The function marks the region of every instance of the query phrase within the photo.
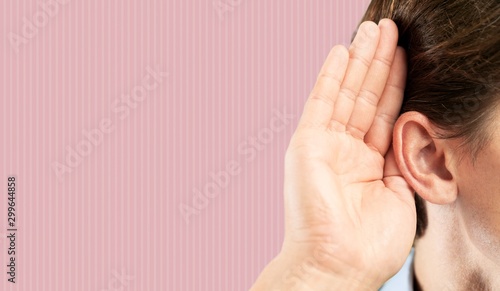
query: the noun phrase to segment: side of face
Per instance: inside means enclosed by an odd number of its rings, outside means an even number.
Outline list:
[[[458,210],[461,214],[462,221],[471,241],[483,254],[497,262],[500,262],[500,109],[492,121],[491,128],[491,141],[476,155],[474,162],[471,156],[464,156],[462,162],[458,164],[454,170],[454,174],[458,189],[458,195],[456,201],[456,205]]]
[[[486,257],[500,265],[500,107],[487,129],[491,130],[491,140],[477,154],[474,158],[464,150],[459,150],[460,140],[456,139],[442,139],[436,138],[438,129],[423,115],[417,112],[409,112],[402,114],[395,125],[393,139],[394,154],[399,167],[406,180],[421,197],[428,202],[440,206],[444,210],[452,210],[460,224],[461,229],[457,230],[465,233],[471,245]]]

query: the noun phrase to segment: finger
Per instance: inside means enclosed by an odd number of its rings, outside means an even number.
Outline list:
[[[304,111],[300,120],[299,125],[326,126],[329,124],[333,110],[333,106],[337,96],[346,71],[349,58],[348,50],[343,46],[339,45],[332,48],[321,69],[314,87],[304,107]]]
[[[395,122],[399,115],[404,96],[404,90],[406,82],[407,71],[406,56],[404,49],[397,47],[395,57],[391,69],[387,83],[376,111],[375,117],[371,126],[365,137],[365,143],[370,144],[376,148],[381,155],[385,155],[392,141],[392,132]]]
[[[336,101],[334,107],[332,118],[330,125],[332,129],[339,131],[343,131],[350,117],[357,96],[373,58],[378,45],[380,32],[378,26],[372,22],[368,21],[362,23],[354,40],[349,49],[349,55],[350,55],[348,67]]]
[[[384,172],[383,176],[386,177],[398,176],[402,176],[402,174],[397,164],[395,159],[395,155],[393,150],[391,146],[390,148],[385,156]]]
[[[385,157],[384,176],[383,181],[387,188],[391,189],[394,193],[398,194],[400,198],[409,202],[410,204],[413,203],[414,195],[414,191],[404,178],[396,163],[395,157],[392,147],[390,149]]]
[[[392,20],[384,19],[379,22],[380,36],[380,40],[375,54],[357,98],[353,110],[346,128],[349,133],[356,138],[363,139],[370,127],[376,114],[377,106],[387,82],[397,46],[398,36],[398,30],[396,25]]]

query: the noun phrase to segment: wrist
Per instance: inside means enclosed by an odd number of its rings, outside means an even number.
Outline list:
[[[377,290],[380,286],[368,277],[359,272],[350,271],[346,270],[343,274],[337,274],[323,270],[319,263],[313,256],[299,258],[293,255],[289,255],[281,253],[268,264],[250,291],[271,290],[271,291],[290,290],[313,291],[332,290],[349,290],[370,291]]]

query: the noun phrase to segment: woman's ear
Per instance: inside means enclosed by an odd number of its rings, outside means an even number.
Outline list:
[[[397,164],[405,179],[420,197],[431,203],[438,204],[448,204],[455,201],[458,193],[458,189],[454,175],[453,163],[451,163],[453,153],[450,140],[444,139],[436,138],[436,128],[423,114],[412,111],[401,115],[395,124],[393,134],[393,148]]]

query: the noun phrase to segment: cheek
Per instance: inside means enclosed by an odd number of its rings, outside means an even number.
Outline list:
[[[490,256],[497,256],[500,261],[500,175],[500,150],[494,151],[487,149],[478,157],[474,166],[464,161],[464,165],[461,165],[457,176],[457,181],[459,189],[459,195],[457,199],[457,207],[459,208],[463,223],[469,236],[472,241],[481,251],[486,253]]]

